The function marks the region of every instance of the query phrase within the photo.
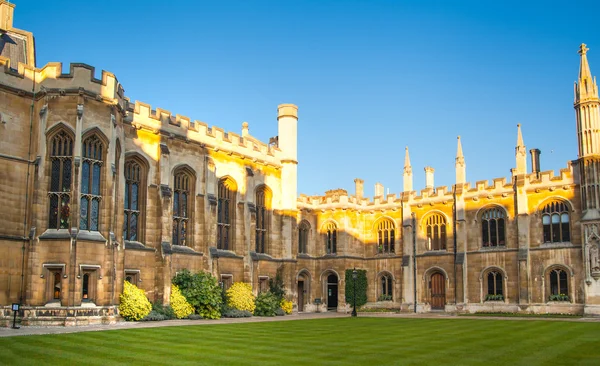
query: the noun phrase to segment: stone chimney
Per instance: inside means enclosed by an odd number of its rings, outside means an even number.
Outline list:
[[[0,0],[0,31],[7,31],[12,29],[13,23],[13,15],[15,6],[16,5],[3,0]]]
[[[434,187],[434,168],[430,167],[426,167],[424,168],[426,179],[426,188],[430,188],[433,189]]]
[[[380,183],[376,183],[375,186],[375,197],[383,197],[384,195],[384,186]]]
[[[356,198],[360,200],[363,199],[364,195],[364,180],[360,179],[361,178],[357,178],[354,180],[355,184],[355,194]]]
[[[540,170],[540,157],[541,151],[538,149],[531,149],[530,151],[531,157],[532,173],[539,174]]]

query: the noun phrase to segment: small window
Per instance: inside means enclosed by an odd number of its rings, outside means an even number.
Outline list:
[[[47,274],[48,272],[47,283],[47,302],[60,302],[63,294],[62,290],[63,268],[49,268]]]
[[[233,282],[233,276],[228,274],[226,275],[221,275],[221,282],[223,290],[226,291],[232,286]]]
[[[127,270],[125,273],[125,281],[126,281],[134,285],[138,286],[138,284],[140,277],[140,271],[136,270]]]
[[[258,288],[259,293],[267,292],[269,289],[269,277],[264,276],[260,276],[259,279],[259,290]]]
[[[444,216],[440,214],[433,214],[428,217],[427,218],[425,223],[426,227],[427,241],[427,249],[431,251],[440,250],[446,250],[446,220]]]
[[[569,301],[570,297],[569,296],[568,275],[566,271],[560,268],[552,269],[549,274],[550,278],[550,301]]]

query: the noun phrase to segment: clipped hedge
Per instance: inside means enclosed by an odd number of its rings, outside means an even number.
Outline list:
[[[227,297],[227,305],[231,308],[239,310],[245,310],[251,313],[255,310],[255,297],[252,292],[252,288],[250,284],[245,283],[241,282],[236,282],[228,289],[226,293]]]
[[[152,306],[145,294],[144,290],[141,289],[125,280],[123,293],[120,296],[119,314],[127,321],[137,321],[147,316],[152,311]]]
[[[367,281],[366,270],[357,269],[356,290],[356,306],[357,308],[367,303]],[[353,305],[354,285],[352,275],[353,269],[346,269],[345,274],[345,299],[347,304]]]
[[[179,319],[187,318],[189,315],[194,313],[194,308],[186,299],[181,293],[180,288],[176,285],[172,285],[170,299],[170,306],[173,311],[175,316]]]

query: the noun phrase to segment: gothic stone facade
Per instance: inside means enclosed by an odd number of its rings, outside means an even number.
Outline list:
[[[363,181],[356,178],[354,195],[338,188],[320,196],[297,196],[297,106],[285,103],[277,107],[277,137],[265,144],[251,136],[247,122],[239,135],[129,99],[114,74],[103,71],[97,80],[91,66],[73,63],[65,74],[59,62],[36,68],[32,34],[12,27],[14,5],[0,0],[0,30],[15,42],[7,42],[0,56],[0,202],[3,212],[0,230],[0,318],[8,325],[11,303],[21,303],[25,324],[51,323],[70,325],[115,321],[124,281],[130,281],[145,290],[150,300],[168,302],[171,278],[181,269],[212,272],[225,286],[238,281],[250,283],[256,293],[265,289],[268,280],[280,272],[297,311],[349,310],[344,294],[345,270],[354,268],[367,270],[369,307],[392,307],[407,311],[479,311],[548,312],[600,314],[600,266],[598,262],[599,191],[599,101],[597,86],[590,73],[584,44],[580,47],[581,62],[575,100],[579,155],[555,176],[552,171],[539,172],[539,150],[532,150],[532,170],[527,172],[527,154],[519,126],[515,162],[511,180],[479,181],[473,186],[465,181],[465,163],[459,139],[456,161],[456,185],[433,188],[433,168],[426,167],[426,188],[416,192],[412,186],[412,166],[406,149],[403,193],[386,195],[378,183],[374,199],[363,198]]]

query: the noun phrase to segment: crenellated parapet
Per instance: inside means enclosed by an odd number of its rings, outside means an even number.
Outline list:
[[[242,136],[236,133],[227,131],[215,126],[209,126],[205,123],[179,114],[174,115],[167,110],[159,108],[154,109],[148,104],[137,101],[133,103],[128,103],[127,108],[128,115],[125,121],[135,128],[149,131],[155,134],[165,135],[174,138],[179,138],[189,142],[194,142],[209,150],[216,152],[221,151],[229,155],[242,159],[249,159],[254,162],[280,167],[281,163],[281,151],[275,144],[266,144],[256,139],[246,132],[242,131]],[[247,122],[243,128],[247,130]]]
[[[0,65],[4,71],[0,75],[0,87],[21,95],[31,97],[41,97],[47,94],[57,94],[61,95],[74,94],[80,94],[115,105],[124,110],[126,101],[124,97],[124,91],[114,74],[103,70],[99,79],[95,77],[95,68],[89,65],[80,63],[70,63],[68,74],[63,72],[62,63],[49,63],[40,68],[35,68],[20,62],[15,69],[8,58],[0,57]]]

